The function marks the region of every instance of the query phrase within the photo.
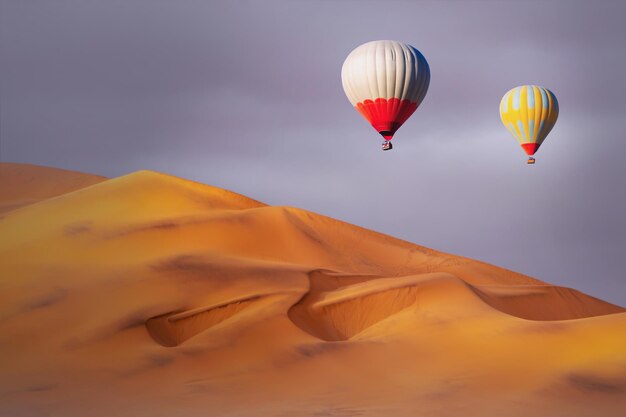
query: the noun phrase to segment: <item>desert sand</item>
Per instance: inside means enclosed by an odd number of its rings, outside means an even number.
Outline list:
[[[66,170],[27,164],[7,163],[0,163],[0,214],[42,200],[47,199],[73,191],[104,181],[106,177]]]
[[[0,321],[0,416],[338,416],[626,416],[626,310],[572,289],[559,287],[495,266],[423,247],[297,208],[271,206],[225,190],[145,170],[113,179],[21,164],[1,164],[0,174]]]

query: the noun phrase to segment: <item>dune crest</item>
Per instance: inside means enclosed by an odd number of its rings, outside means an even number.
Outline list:
[[[501,311],[514,316],[530,320],[547,321],[570,320],[624,312],[623,308],[585,294],[570,288],[554,286],[546,286],[527,285],[523,286],[476,286],[472,287],[478,296],[488,304]]]
[[[345,341],[357,335],[373,325],[409,308],[416,310],[433,308],[435,302],[443,303],[437,309],[441,311],[448,309],[449,303],[467,308],[471,305],[474,310],[492,308],[502,313],[524,319],[538,321],[557,321],[577,319],[625,312],[623,308],[594,298],[568,288],[543,285],[474,286],[449,273],[431,273],[400,277],[378,277],[342,274],[329,271],[314,271],[309,274],[311,288],[303,298],[289,310],[289,316],[294,323],[317,338],[328,341]]]
[[[106,177],[62,169],[26,164],[0,162],[0,213],[8,212],[33,203],[81,189],[107,180]]]
[[[330,341],[344,341],[349,339],[375,324],[413,305],[417,302],[418,287],[415,283],[416,279],[412,277],[394,278],[372,278],[357,276],[324,273],[320,271],[314,271],[310,276],[312,290],[308,292],[306,296],[289,310],[289,316],[293,322],[304,330],[323,340]]]
[[[153,339],[162,346],[169,347],[177,346],[192,337],[230,318],[260,299],[263,296],[251,296],[251,297],[235,300],[215,306],[203,307],[185,311],[166,314],[152,318],[146,321],[146,328]]]

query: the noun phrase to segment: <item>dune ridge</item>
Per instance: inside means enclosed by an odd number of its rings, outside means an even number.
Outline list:
[[[547,321],[570,320],[625,312],[624,308],[590,296],[570,288],[555,286],[540,286],[527,285],[523,286],[472,286],[473,290],[481,299],[491,306],[505,313],[518,317],[530,320]]]
[[[64,194],[102,182],[108,179],[102,176],[55,168],[27,164],[2,162],[0,166],[0,214],[15,210],[21,207]]]
[[[467,283],[450,273],[430,273],[400,277],[375,277],[347,275],[329,271],[313,271],[310,275],[311,288],[302,299],[289,310],[289,316],[294,323],[314,336],[326,341],[345,341],[357,335],[368,328],[410,307],[420,310],[420,298],[426,297],[427,304],[432,305],[434,300],[466,306],[472,304],[474,309],[492,308],[502,313],[523,319],[539,321],[563,321],[625,312],[623,308],[586,295],[572,289],[545,285],[475,286]],[[445,295],[445,301],[434,295],[433,288],[437,288],[436,293]]]
[[[197,308],[190,310],[179,312],[170,313],[148,319],[145,324],[148,331],[151,336],[155,341],[163,346],[170,347],[177,346],[193,336],[205,331],[240,312],[262,297],[258,295],[223,303],[215,306]]]

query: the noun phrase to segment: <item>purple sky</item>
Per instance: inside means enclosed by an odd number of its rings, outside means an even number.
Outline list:
[[[114,176],[142,169],[152,169],[230,189],[274,205],[298,206],[441,250],[490,262],[560,285],[568,286],[626,306],[626,185],[626,140],[623,127],[626,113],[626,2],[526,1],[349,2],[345,1],[285,2],[161,0],[0,0],[0,73],[1,161],[34,163]],[[357,45],[375,39],[395,39],[415,45],[429,61],[432,76],[429,92],[421,107],[396,135],[394,151],[381,153],[379,136],[351,107],[342,90],[340,72],[344,58]],[[525,155],[499,121],[498,102],[508,89],[521,84],[540,84],[552,90],[560,101],[560,119],[537,156],[536,166],[525,166]]]

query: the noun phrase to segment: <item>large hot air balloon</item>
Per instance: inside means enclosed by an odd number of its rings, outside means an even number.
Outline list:
[[[348,55],[342,67],[342,80],[344,91],[352,104],[384,138],[383,150],[391,149],[391,140],[394,134],[419,106],[426,94],[429,86],[430,76],[429,66],[423,55],[415,47],[396,41],[382,40],[369,42],[359,46]]]
[[[558,117],[559,108],[556,96],[547,88],[531,85],[524,85],[512,89],[505,94],[500,103],[500,113],[502,122],[520,144],[529,157],[528,164],[535,164],[533,156],[539,148],[555,124]]]

